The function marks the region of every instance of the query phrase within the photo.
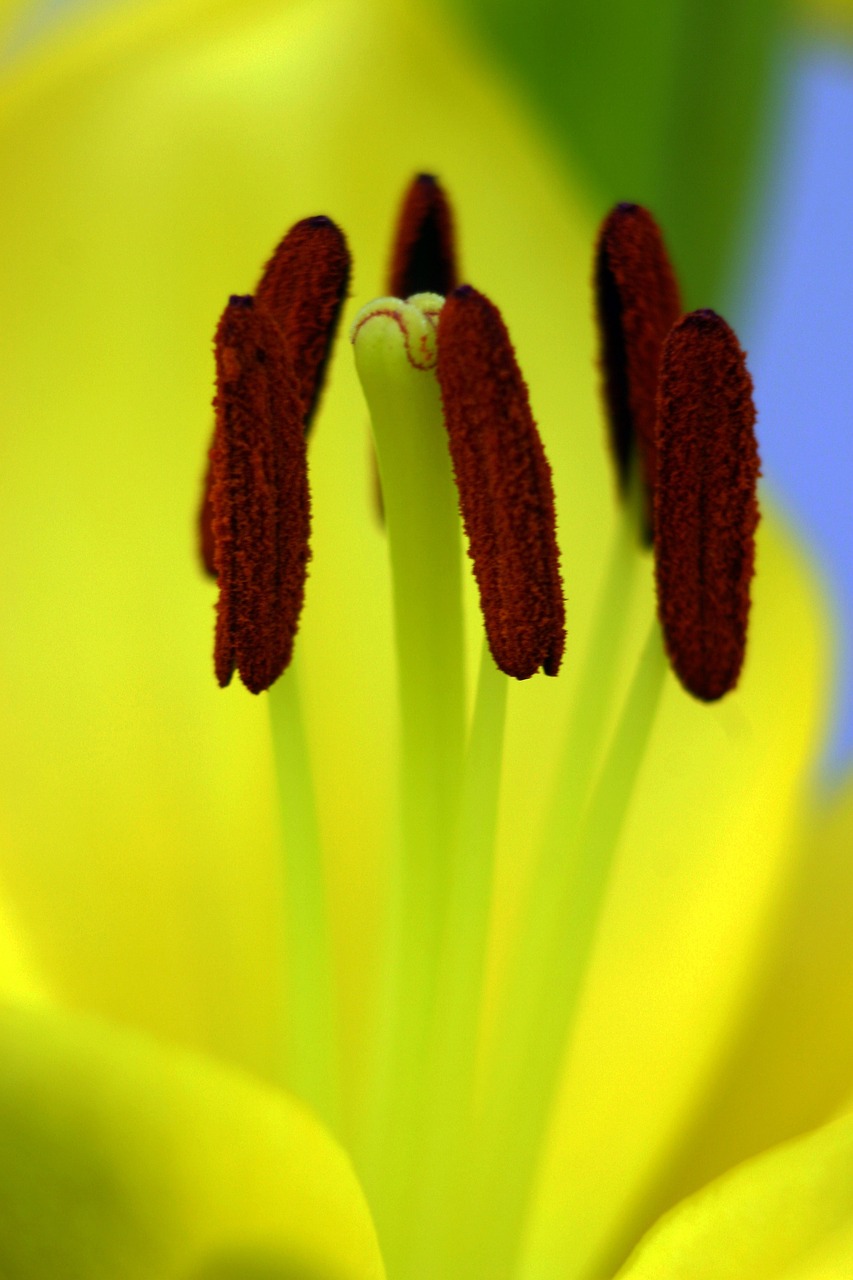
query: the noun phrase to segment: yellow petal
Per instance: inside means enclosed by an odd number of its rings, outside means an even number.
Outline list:
[[[654,1228],[619,1275],[624,1280],[770,1280],[838,1280],[853,1273],[853,1119],[848,1117],[743,1165],[673,1211]]]
[[[383,1269],[368,1210],[346,1157],[319,1125],[297,1102],[197,1057],[164,1051],[146,1040],[92,1021],[7,1005],[0,1012],[0,1185],[4,1209],[0,1223],[0,1270],[5,1275],[93,1280],[232,1280],[251,1275],[283,1279],[297,1275],[326,1280],[381,1280]]]
[[[660,1182],[637,1218],[640,1225],[652,1223],[663,1209],[744,1159],[818,1125],[853,1101],[853,1048],[846,1011],[853,1007],[853,969],[850,964],[850,920],[853,915],[853,788],[848,781],[833,798],[808,815],[808,825],[798,841],[797,871],[778,906],[759,980],[742,1014],[738,1031],[717,1068],[705,1104],[684,1131]]]

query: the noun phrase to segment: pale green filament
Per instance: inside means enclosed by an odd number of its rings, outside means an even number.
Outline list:
[[[549,901],[553,896],[556,882],[564,872],[567,840],[576,829],[601,750],[602,740],[612,706],[622,646],[627,633],[632,591],[639,558],[637,546],[637,525],[640,506],[639,484],[632,483],[628,499],[619,512],[600,594],[555,779],[554,796],[544,828],[533,892]]]
[[[287,1087],[311,1104],[334,1130],[340,1121],[339,1069],[326,891],[311,769],[301,703],[296,660],[268,693],[281,814],[286,904],[286,941],[288,950],[287,989],[288,1036],[285,1051],[285,1075]]]
[[[418,1228],[410,1274],[419,1276],[450,1275],[453,1269],[451,1224],[455,1214],[455,1184],[450,1171],[464,1167],[471,1138],[472,1107],[485,962],[491,906],[495,839],[498,815],[508,679],[497,667],[484,639],[473,719],[465,762],[458,834],[455,844],[453,873],[429,1055],[430,1074],[426,1098],[426,1147],[421,1167]]]
[[[658,623],[655,619],[578,833],[565,841],[566,873],[562,892],[555,896],[542,920],[537,951],[527,957],[524,970],[516,963],[508,981],[508,996],[498,1028],[494,1056],[478,1127],[475,1151],[474,1198],[471,1221],[487,1224],[464,1272],[474,1280],[495,1280],[511,1274],[554,1093],[596,934],[612,864],[655,717],[667,667]],[[459,1240],[460,1253],[464,1258],[465,1240]]]
[[[364,1172],[380,1221],[384,1246],[392,1264],[405,1248],[402,1233],[411,1216],[412,1170],[422,1132],[427,1030],[432,1016],[463,757],[464,703],[460,520],[435,372],[435,317],[443,300],[425,295],[406,303],[390,298],[372,304],[357,317],[353,331],[357,367],[370,412],[382,487],[392,571],[402,735],[400,848],[395,867],[388,965],[391,985],[385,994],[378,1037],[379,1053],[367,1118],[371,1148],[364,1157]]]

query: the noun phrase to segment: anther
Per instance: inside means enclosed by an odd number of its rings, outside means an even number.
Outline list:
[[[556,538],[554,501],[550,469],[529,405],[527,389],[499,311],[487,298],[469,286],[462,286],[449,296],[438,319],[438,375],[449,445],[490,648],[497,666],[507,674],[525,680],[541,667],[547,675],[557,675],[565,643],[565,612]]]
[[[389,296],[405,299],[417,294],[430,293],[446,296],[457,285],[457,271],[453,219],[449,200],[438,180],[430,174],[420,174],[411,183],[402,202],[395,235],[388,281]]]
[[[655,523],[655,547],[658,605],[666,646],[674,669],[685,688],[702,701],[715,701],[736,686],[745,655],[750,604],[750,584],[754,569],[754,536],[759,517],[756,490],[759,468],[752,387],[743,352],[733,331],[715,312],[706,310],[689,313],[673,328],[665,344],[661,372]]]
[[[612,451],[621,493],[626,494],[633,466],[639,465],[646,495],[645,520],[651,524],[655,470],[657,386],[661,353],[666,335],[681,315],[679,288],[659,229],[649,212],[636,204],[622,203],[615,207],[601,225],[596,251],[594,281],[604,395]]]
[[[265,268],[255,294],[255,305],[266,310],[279,326],[296,384],[304,430],[308,431],[319,402],[329,356],[349,284],[351,259],[344,235],[330,218],[320,215],[303,219],[291,228],[277,247]],[[210,576],[216,576],[214,539],[210,504],[211,468],[208,464],[199,516],[199,543],[202,562]]]
[[[268,688],[289,664],[302,605],[309,553],[310,510],[302,400],[288,361],[280,328],[265,309],[255,306],[250,298],[232,298],[221,318],[215,339],[217,372],[216,427],[211,453],[213,534],[219,590],[214,657],[216,675],[221,687],[228,685],[236,668],[249,691],[258,693]]]

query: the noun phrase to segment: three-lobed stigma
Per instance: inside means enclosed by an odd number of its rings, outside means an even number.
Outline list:
[[[436,293],[421,293],[404,300],[394,297],[377,299],[363,307],[354,320],[350,334],[352,343],[363,353],[371,352],[371,359],[378,361],[386,357],[390,377],[394,368],[395,356],[401,341],[406,360],[412,368],[423,371],[434,369],[437,362],[437,320],[445,300]]]

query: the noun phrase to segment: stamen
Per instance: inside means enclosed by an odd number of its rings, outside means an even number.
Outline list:
[[[217,369],[216,430],[211,454],[213,531],[219,588],[215,648],[215,672],[221,687],[229,684],[235,667],[251,693],[267,690],[289,663],[302,606],[309,553],[310,508],[302,404],[285,352],[280,328],[264,309],[255,307],[251,297],[232,297],[220,321],[215,340]]]
[[[351,259],[344,235],[331,219],[319,214],[296,223],[281,241],[265,268],[255,294],[255,305],[266,309],[280,327],[301,404],[301,415],[307,434],[318,405],[324,382],[326,369],[350,277]],[[199,513],[199,550],[204,568],[210,576],[216,577],[215,553],[210,496],[212,474],[210,460],[203,484],[203,495]]]
[[[470,286],[462,286],[447,299],[438,322],[438,378],[462,513],[491,651],[498,667],[507,674],[525,680],[542,667],[547,675],[557,675],[565,643],[565,616],[550,469],[529,406],[527,390],[506,329],[496,306]]]
[[[682,312],[679,289],[659,228],[647,210],[632,203],[617,204],[602,224],[597,245],[594,280],[600,339],[600,359],[610,439],[621,494],[626,497],[637,453],[647,494],[647,524],[651,523],[655,471],[656,401],[660,358],[665,337]]]
[[[428,174],[420,174],[412,181],[404,198],[398,220],[388,281],[389,296],[405,299],[417,294],[430,293],[446,296],[457,286],[457,273],[454,230],[451,208],[446,194],[436,178]]]
[[[656,567],[659,613],[670,660],[685,689],[701,700],[714,702],[736,686],[744,659],[750,606],[750,583],[754,569],[754,536],[759,517],[756,488],[759,471],[752,384],[738,340],[726,322],[711,310],[687,314],[672,330],[665,345],[661,373],[656,500]]]

